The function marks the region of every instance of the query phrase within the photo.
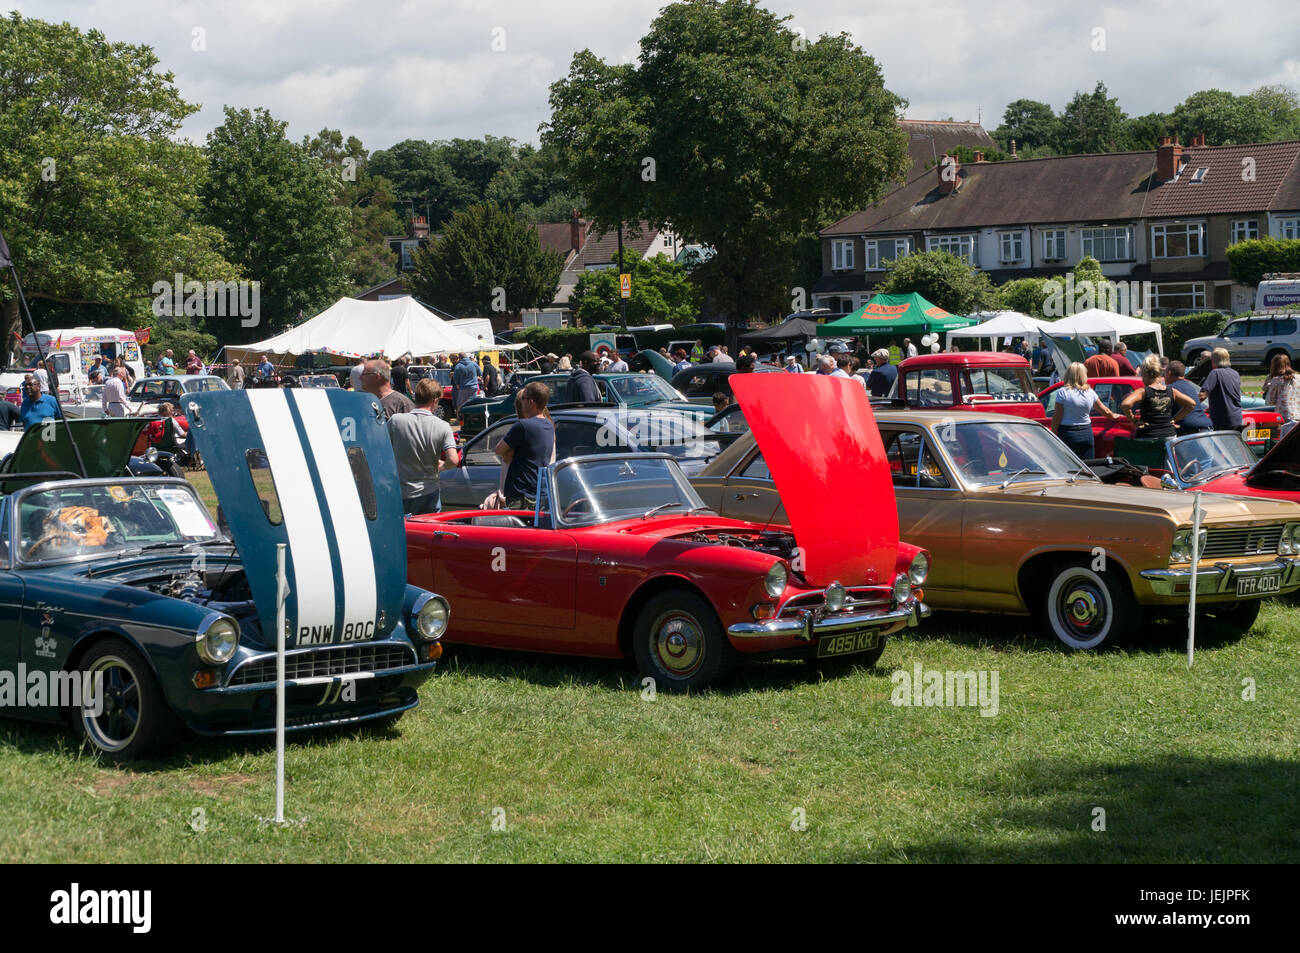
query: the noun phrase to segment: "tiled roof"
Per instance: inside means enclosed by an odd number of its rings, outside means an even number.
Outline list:
[[[614,262],[617,253],[618,245],[617,231],[612,230],[603,234],[589,233],[581,250],[566,266],[566,271],[583,271],[588,264],[604,264]],[[643,257],[660,233],[643,222],[639,226],[640,235],[633,234],[633,227],[630,223],[624,227],[623,241],[624,249],[634,251]]]
[[[979,150],[992,150],[998,147],[981,124],[973,122],[933,121],[904,119],[899,121],[899,126],[909,136],[908,147],[913,166],[905,178],[910,181],[918,173],[926,169],[927,164],[937,164],[937,157],[941,157],[957,146],[964,146]]]
[[[1300,207],[1300,179],[1294,174],[1300,152],[1300,141],[1213,147],[1183,147],[1182,168],[1176,179],[1159,184],[1151,193],[1146,212],[1147,217],[1187,216]],[[1287,205],[1276,205],[1285,184]],[[1199,169],[1206,170],[1201,181],[1193,181]]]
[[[958,190],[946,195],[939,191],[939,172],[932,167],[886,197],[875,207],[851,214],[821,232],[822,237],[889,232],[913,232],[925,229],[954,229],[1061,222],[1122,220],[1141,216],[1155,169],[1154,152],[1073,155],[1069,156],[971,164],[960,167]]]

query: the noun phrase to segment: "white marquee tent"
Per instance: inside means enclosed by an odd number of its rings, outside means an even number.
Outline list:
[[[1114,343],[1124,336],[1153,333],[1156,338],[1158,353],[1163,354],[1163,345],[1160,325],[1155,322],[1093,308],[1052,322],[1044,322],[1041,328],[1051,335],[1074,337],[1081,335],[1092,337],[1109,337]]]
[[[995,312],[979,324],[946,332],[949,344],[956,338],[994,339],[996,348],[996,340],[1018,337],[1037,339],[1039,327],[1050,326],[1051,322],[1038,319],[1013,311]]]
[[[476,352],[481,348],[476,339],[435,314],[410,296],[376,302],[344,298],[303,323],[267,340],[247,345],[226,347],[226,355],[244,362],[264,354],[277,356],[328,353],[350,358],[380,354],[391,360],[406,355],[418,357],[453,352]],[[490,350],[497,346],[488,342]]]

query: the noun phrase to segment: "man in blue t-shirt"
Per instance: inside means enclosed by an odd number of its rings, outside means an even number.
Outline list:
[[[478,394],[480,370],[474,359],[474,355],[467,352],[462,355],[453,368],[452,375],[453,403],[458,412],[464,403]]]
[[[24,382],[24,397],[19,412],[25,428],[35,426],[47,419],[57,419],[62,417],[58,403],[52,394],[42,393],[39,382],[30,374]]]
[[[888,397],[893,388],[898,376],[898,368],[890,363],[890,352],[884,348],[873,351],[872,358],[875,366],[867,380],[868,386],[872,397]]]
[[[534,507],[539,469],[550,464],[554,455],[554,430],[552,422],[545,412],[549,397],[549,388],[538,382],[530,382],[521,389],[516,399],[516,408],[519,418],[493,450],[502,463],[502,476],[497,494],[489,498],[488,504],[496,503],[507,509],[530,509]]]
[[[1213,368],[1203,383],[1199,396],[1206,401],[1210,418],[1215,430],[1239,430],[1242,425],[1240,376],[1230,365],[1230,354],[1225,348],[1214,348],[1211,358]]]

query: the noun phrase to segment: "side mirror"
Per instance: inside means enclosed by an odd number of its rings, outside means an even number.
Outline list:
[[[1179,490],[1180,487],[1170,473],[1164,473],[1160,479],[1161,487],[1165,489]]]

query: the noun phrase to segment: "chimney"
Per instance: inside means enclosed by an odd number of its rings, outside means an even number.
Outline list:
[[[1017,156],[1017,151],[1016,140],[1012,139],[1010,141],[1010,154],[1013,158]]]
[[[983,151],[976,150],[974,153],[974,161],[977,163],[981,163],[985,161],[985,155]]]
[[[571,213],[570,224],[570,237],[571,251],[575,253],[581,250],[584,244],[589,223],[583,223],[579,217],[578,209],[574,208]]]
[[[412,238],[423,239],[429,237],[429,226],[426,216],[413,216],[412,223]]]
[[[1206,147],[1205,135],[1203,133],[1193,136],[1191,144],[1194,147]]]
[[[1157,179],[1162,182],[1171,181],[1176,177],[1180,168],[1183,147],[1179,144],[1176,137],[1160,136],[1157,152]]]
[[[950,194],[956,191],[960,183],[960,164],[955,156],[946,155],[940,159],[937,171],[939,181],[938,186],[940,194]]]

